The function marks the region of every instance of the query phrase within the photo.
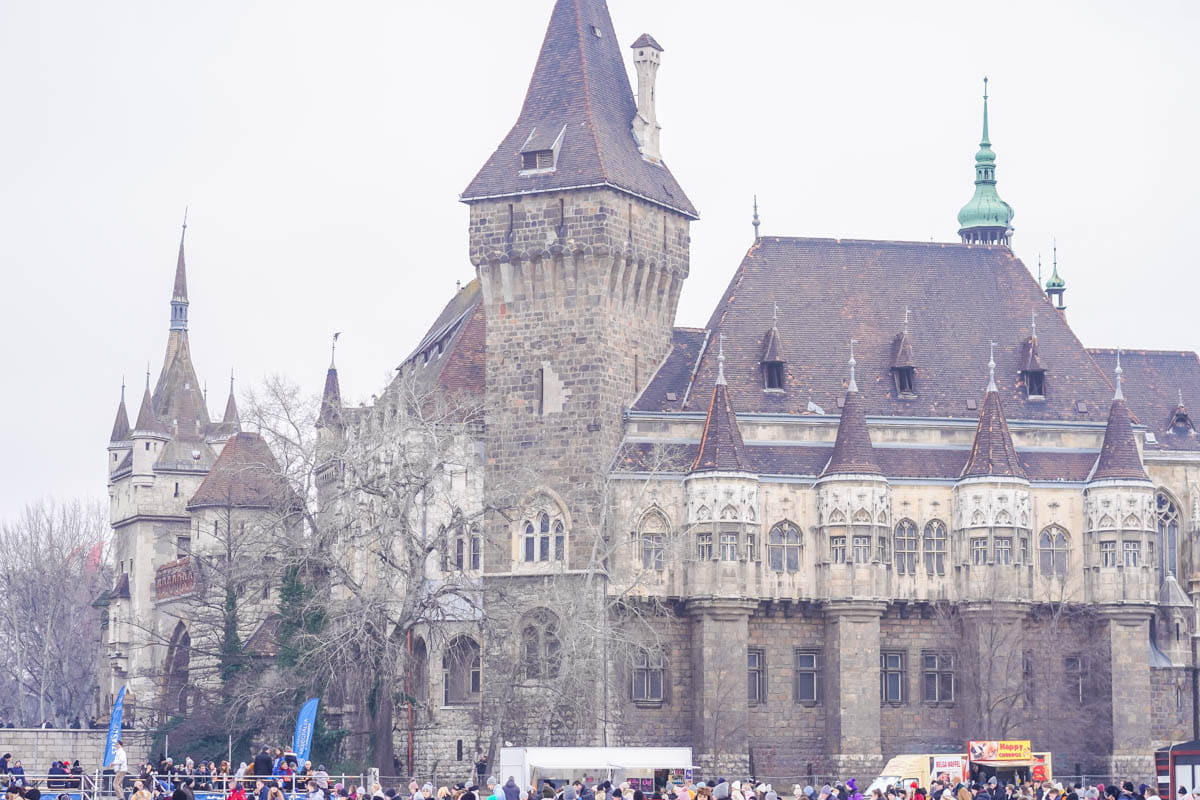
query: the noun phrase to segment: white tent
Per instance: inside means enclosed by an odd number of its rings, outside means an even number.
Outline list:
[[[504,783],[510,775],[524,788],[530,785],[536,770],[537,776],[576,779],[587,775],[607,779],[617,779],[634,772],[644,773],[656,770],[692,769],[692,751],[690,747],[535,747],[529,748],[508,747],[500,749],[500,770],[494,776]]]

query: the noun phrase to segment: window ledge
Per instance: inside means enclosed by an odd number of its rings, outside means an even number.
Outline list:
[[[900,392],[897,396],[897,400],[907,401],[917,400],[918,396],[915,392]]]
[[[924,706],[932,708],[951,708],[955,707],[955,701],[922,701]]]
[[[665,700],[633,700],[632,702],[636,707],[646,709],[657,709],[665,707],[667,704]]]
[[[905,705],[905,701],[881,701],[881,707],[901,707]]]
[[[472,710],[477,709],[479,704],[478,701],[469,701],[467,702],[443,703],[438,710],[445,710],[449,711],[460,710]]]
[[[1026,399],[1030,402],[1045,402],[1047,396],[1043,395],[1027,395]]]
[[[518,171],[518,176],[523,177],[551,174],[556,171],[556,167],[549,167],[551,168],[531,169],[523,169]]]
[[[786,390],[783,388],[778,388],[764,387],[763,392],[767,394],[771,394],[782,395],[786,394]]]
[[[794,704],[804,707],[811,708],[815,708],[820,706],[820,701],[798,700]]]

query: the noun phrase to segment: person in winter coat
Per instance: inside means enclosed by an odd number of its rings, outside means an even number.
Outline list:
[[[502,788],[504,797],[504,800],[519,800],[520,790],[519,786],[516,784],[514,776],[510,775],[507,779]]]
[[[247,800],[246,793],[240,782],[235,782],[231,791],[225,800]]]

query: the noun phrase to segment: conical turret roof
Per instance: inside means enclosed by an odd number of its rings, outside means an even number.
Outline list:
[[[982,477],[1008,477],[1028,479],[1017,455],[1007,422],[1003,412],[998,392],[993,383],[985,395],[970,456],[962,471],[961,478]]]
[[[153,398],[147,383],[134,427],[134,432],[148,433],[165,435],[166,431],[155,414]]]
[[[319,414],[316,427],[328,427],[333,428],[340,427],[342,423],[342,403],[337,368],[331,364],[327,372]]]
[[[110,438],[110,442],[119,442],[128,440],[130,431],[130,426],[126,407],[124,385],[122,385],[121,396],[120,402],[116,414]]]
[[[631,129],[637,110],[621,47],[616,35],[605,0],[557,0],[518,120],[463,193],[463,202],[490,198],[607,185],[697,219],[697,212],[667,167],[644,159]],[[522,152],[553,150],[557,153],[553,169],[522,172]]]
[[[742,472],[753,472],[729,397],[724,380],[720,380],[714,387],[700,443],[700,449],[690,472],[717,471]]]
[[[852,373],[849,386],[845,396],[834,448],[829,461],[821,476],[844,474],[883,474],[878,465],[870,438],[865,416],[865,407]]]
[[[1149,479],[1141,460],[1132,428],[1132,415],[1122,395],[1118,395],[1112,402],[1102,445],[1091,480],[1118,479],[1148,481]]]

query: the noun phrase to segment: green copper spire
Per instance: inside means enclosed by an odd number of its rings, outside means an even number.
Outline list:
[[[983,127],[980,147],[975,157],[975,194],[958,214],[959,233],[963,243],[1010,245],[1012,230],[1011,222],[1014,215],[1012,208],[1000,198],[996,190],[995,167],[995,155],[991,148],[989,133],[987,80],[985,76],[984,85]]]
[[[1053,264],[1052,274],[1045,284],[1045,291],[1055,308],[1061,311],[1066,309],[1064,298],[1066,286],[1065,280],[1060,276],[1057,270],[1057,248],[1056,240],[1053,244],[1052,266]]]

